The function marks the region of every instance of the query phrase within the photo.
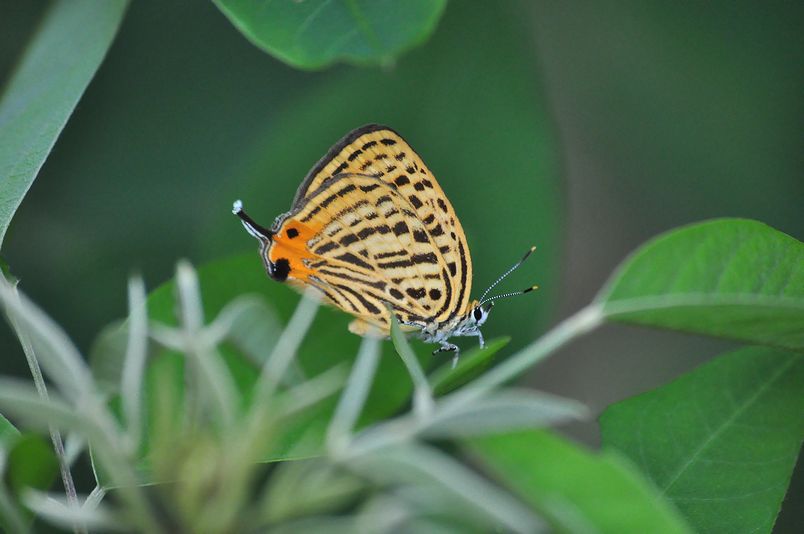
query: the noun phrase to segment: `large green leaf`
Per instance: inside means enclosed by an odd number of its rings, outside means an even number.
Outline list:
[[[630,457],[655,484],[686,516],[689,522],[701,532],[770,532],[777,515],[804,437],[804,356],[763,348],[745,348],[719,357],[663,387],[616,404],[608,408],[601,417],[603,442],[606,447],[620,450]]]
[[[625,532],[676,533],[690,532],[682,518],[633,467],[628,461],[615,452],[605,451],[597,455],[547,431],[530,431],[472,439],[469,447],[501,482],[519,494],[523,499],[541,512],[558,532],[619,534]]]
[[[804,345],[804,243],[759,222],[736,219],[720,219],[693,225],[664,234],[639,249],[621,266],[599,298],[607,317],[614,320],[681,330],[802,351]]]
[[[52,7],[25,53],[0,102],[0,246],[13,216],[51,150],[78,101],[95,73],[112,41],[122,18],[127,4],[126,0],[112,0],[101,2],[90,0],[61,0]]]
[[[356,63],[386,63],[402,52],[424,41],[434,29],[446,5],[446,0],[409,0],[402,2],[395,0],[307,0],[303,2],[260,0],[214,0],[219,8],[242,33],[255,45],[292,66],[311,69],[323,67],[340,60]]]

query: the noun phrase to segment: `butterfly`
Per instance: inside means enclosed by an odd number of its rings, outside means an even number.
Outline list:
[[[233,210],[249,233],[260,242],[259,252],[269,277],[302,290],[315,287],[326,302],[356,317],[348,329],[358,335],[389,335],[392,313],[407,332],[413,332],[424,341],[441,345],[433,353],[452,351],[457,359],[459,348],[448,340],[456,336],[478,336],[481,348],[485,343],[480,328],[486,321],[496,299],[530,292],[538,286],[487,298],[489,291],[524,262],[536,247],[531,247],[524,257],[495,281],[478,300],[471,300],[472,263],[466,237],[455,211],[433,175],[413,149],[398,133],[386,126],[371,124],[354,130],[339,140],[305,177],[297,191],[290,210],[278,216],[270,228],[259,225],[248,216],[239,200],[234,203]]]

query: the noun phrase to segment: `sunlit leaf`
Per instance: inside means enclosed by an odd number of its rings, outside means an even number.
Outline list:
[[[745,348],[721,356],[667,385],[611,406],[601,416],[601,427],[604,446],[624,452],[684,514],[692,526],[701,532],[770,532],[789,483],[804,436],[804,356],[761,348]]]

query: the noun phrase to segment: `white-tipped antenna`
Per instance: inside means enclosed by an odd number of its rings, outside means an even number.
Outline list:
[[[257,239],[262,241],[271,240],[273,233],[272,231],[263,227],[255,222],[247,215],[243,209],[243,204],[241,200],[236,200],[233,204],[232,213],[238,216],[248,233]]]
[[[510,268],[504,273],[492,284],[486,289],[480,298],[480,304],[486,302],[485,298],[488,293],[505,278],[521,266],[528,257],[536,250],[536,246],[532,246],[519,261]],[[520,294],[532,290],[532,288],[525,291],[512,293],[515,294]],[[502,298],[502,294],[501,296],[493,297],[487,300],[493,300],[497,298]]]

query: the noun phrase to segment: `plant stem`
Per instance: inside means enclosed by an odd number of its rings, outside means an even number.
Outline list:
[[[418,433],[441,415],[457,405],[465,406],[473,402],[495,388],[514,378],[571,341],[593,330],[602,324],[604,316],[599,305],[593,303],[564,320],[533,343],[473,382],[452,394],[438,400],[432,410],[414,416],[407,414],[374,426],[353,438],[349,448],[349,460],[394,445],[412,440]],[[396,350],[401,353],[399,345]]]
[[[434,404],[432,390],[415,354],[405,337],[394,314],[391,313],[392,320],[391,329],[391,338],[394,346],[397,352],[403,361],[410,375],[414,385],[413,402],[414,414],[418,417],[424,419],[432,412]]]
[[[590,332],[602,324],[604,317],[602,307],[598,304],[592,303],[561,322],[530,345],[480,377],[462,389],[444,399],[446,403],[463,403],[472,400],[513,379],[557,350],[571,341]]]
[[[142,426],[142,384],[147,354],[147,314],[145,302],[146,297],[144,283],[140,277],[130,279],[128,288],[129,310],[129,328],[126,352],[121,377],[121,399],[129,436],[133,450],[137,450],[141,438]]]
[[[21,344],[36,388],[39,395],[43,400],[49,400],[47,389],[32,343],[13,315],[9,314],[8,318]],[[78,509],[79,506],[76,489],[66,457],[62,438],[60,432],[50,425],[49,432],[59,464],[61,476],[68,504]],[[75,533],[86,534],[87,530],[84,525],[74,524],[73,529]],[[10,284],[14,298],[19,298],[15,284]]]

